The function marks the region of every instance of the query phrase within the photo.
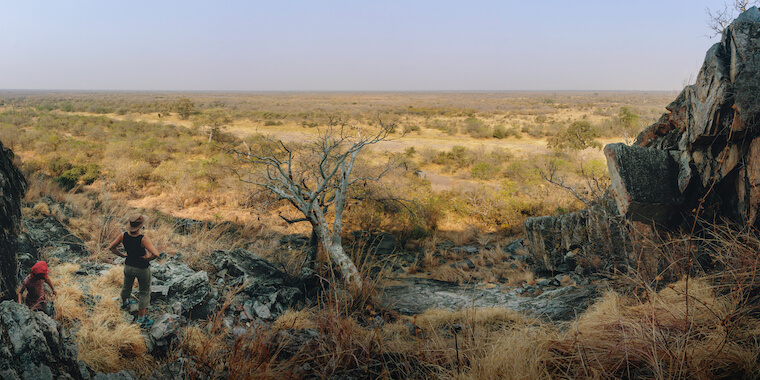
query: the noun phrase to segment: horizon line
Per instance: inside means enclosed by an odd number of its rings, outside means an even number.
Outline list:
[[[131,89],[127,90],[111,89],[0,89],[0,92],[63,92],[104,93],[543,93],[550,92],[573,93],[582,93],[641,92],[677,92],[682,90],[664,90],[660,89],[646,90],[634,90],[628,89],[606,90],[581,89],[577,90],[570,89],[534,90],[135,90]]]

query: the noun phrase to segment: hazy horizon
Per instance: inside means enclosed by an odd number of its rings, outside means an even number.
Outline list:
[[[336,0],[319,3],[292,1],[268,2],[231,1],[216,3],[171,1],[118,3],[90,1],[60,2],[50,1],[6,3],[0,13],[0,48],[4,53],[0,65],[0,89],[22,91],[202,92],[527,92],[678,91],[697,74],[707,49],[720,38],[711,38],[705,8],[723,8],[723,1],[644,1],[628,4],[587,0],[578,2],[546,1],[541,8],[522,1],[484,1],[480,2],[430,1],[363,3]]]

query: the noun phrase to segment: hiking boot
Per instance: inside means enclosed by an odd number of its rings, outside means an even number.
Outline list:
[[[126,301],[121,304],[121,309],[127,309],[132,305],[138,303],[134,300],[131,299]]]
[[[145,317],[141,323],[138,319],[138,322],[141,328],[145,328],[146,329],[151,328],[154,322],[154,319],[146,318]]]

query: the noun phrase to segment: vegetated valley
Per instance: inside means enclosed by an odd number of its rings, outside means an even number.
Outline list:
[[[642,260],[636,267],[575,270],[562,274],[535,270],[524,246],[524,222],[529,217],[567,214],[581,209],[607,189],[610,180],[601,147],[610,142],[632,142],[643,128],[657,120],[677,94],[653,92],[455,93],[125,93],[0,91],[0,143],[12,150],[27,182],[22,211],[22,234],[38,236],[31,230],[58,223],[65,233],[38,241],[28,250],[49,262],[58,293],[53,299],[57,320],[78,347],[78,357],[92,374],[125,371],[138,379],[173,375],[191,378],[439,378],[462,379],[515,378],[702,378],[759,375],[754,277],[760,241],[751,229],[734,229],[716,223],[701,243],[713,247],[713,260],[733,269],[716,272],[694,258],[693,239],[676,233],[660,233],[631,222],[632,249],[642,257],[661,256],[669,265]],[[353,167],[354,182],[346,190],[339,232],[343,248],[360,275],[362,286],[352,286],[325,248],[319,244],[312,275],[304,281],[312,226],[295,204],[263,185],[273,169],[260,158],[292,159],[291,176],[303,176],[302,187],[310,189],[314,153],[345,136],[324,162],[343,154],[356,140],[380,130],[382,138],[358,151]],[[148,310],[162,330],[143,331],[119,305],[123,260],[107,251],[108,244],[124,230],[125,216],[136,211],[148,215],[147,233],[162,254],[154,265],[154,298]],[[595,289],[587,297],[569,303],[571,318],[550,318],[533,300],[569,289]],[[426,305],[403,292],[411,285],[445,286],[450,294],[466,288],[458,302]],[[197,288],[174,285],[202,273],[206,277],[199,303],[192,303]],[[253,266],[267,266],[270,276],[251,286]],[[337,206],[327,200],[325,218],[333,227]],[[503,300],[486,304],[478,290]]]

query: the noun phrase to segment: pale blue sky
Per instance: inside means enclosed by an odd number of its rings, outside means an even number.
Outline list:
[[[0,89],[310,91],[436,91],[459,90],[505,91],[534,90],[680,90],[688,77],[696,75],[708,48],[720,38],[710,38],[705,8],[722,8],[724,0],[619,0],[386,1],[275,1],[40,1],[10,0],[0,3]]]

